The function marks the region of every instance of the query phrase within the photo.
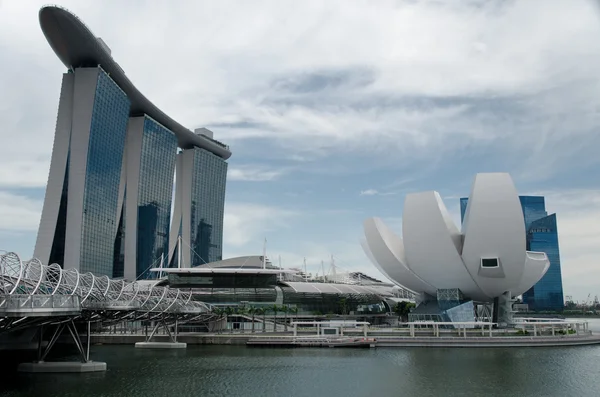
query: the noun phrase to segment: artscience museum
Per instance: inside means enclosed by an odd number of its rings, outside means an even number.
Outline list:
[[[413,320],[454,321],[474,321],[479,307],[487,307],[494,322],[511,324],[512,320],[512,305],[514,298],[526,292],[544,276],[551,264],[545,252],[527,251],[526,225],[518,193],[509,174],[503,173],[476,174],[468,201],[461,231],[454,223],[439,194],[433,191],[408,194],[405,199],[402,221],[402,238],[397,235],[378,218],[370,218],[364,221],[364,236],[362,247],[375,266],[394,283],[415,293],[418,305],[411,315]]]

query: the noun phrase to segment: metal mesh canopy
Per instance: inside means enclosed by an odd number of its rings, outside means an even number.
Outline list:
[[[350,294],[386,295],[391,294],[391,288],[388,287],[389,291],[378,287],[332,283],[295,282],[282,282],[282,284],[290,287],[296,292],[301,293]]]
[[[62,308],[56,306],[56,302],[72,303],[73,300],[51,299],[60,296],[78,297],[77,307],[96,317],[109,316],[110,312],[118,312],[128,316],[128,319],[151,319],[168,314],[177,315],[198,316],[210,312],[209,306],[204,303],[192,300],[192,292],[157,286],[157,281],[144,281],[128,282],[110,279],[106,276],[96,276],[91,273],[80,274],[76,269],[63,270],[58,264],[44,265],[36,258],[24,262],[16,253],[10,252],[0,256],[0,316],[17,303],[21,312],[45,309],[51,313]],[[39,300],[45,296],[47,300]]]

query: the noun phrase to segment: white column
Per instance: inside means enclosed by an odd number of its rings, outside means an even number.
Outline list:
[[[126,141],[126,163],[122,164],[126,171],[126,180],[125,217],[124,221],[125,227],[124,278],[129,281],[135,281],[137,278],[137,236],[138,214],[138,192],[141,164],[141,154],[143,137],[144,117],[135,117],[129,119]]]
[[[40,260],[45,266],[49,264],[50,255],[55,236],[56,225],[58,220],[60,202],[65,178],[71,131],[73,112],[74,78],[74,73],[65,73],[63,76],[59,102],[59,106],[49,173],[39,228],[34,251],[34,256]]]

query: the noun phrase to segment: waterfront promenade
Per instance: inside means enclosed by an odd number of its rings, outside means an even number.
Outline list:
[[[594,334],[589,330],[587,322],[568,320],[558,325],[554,322],[539,323],[535,324],[536,331],[530,333],[526,328],[534,328],[534,323],[520,324],[518,329],[469,329],[465,328],[453,329],[442,329],[439,325],[421,324],[417,327],[413,324],[403,328],[384,328],[370,327],[344,328],[343,336],[371,338],[375,340],[373,344],[376,347],[526,347],[571,346],[600,344],[600,333]],[[182,332],[178,334],[177,341],[191,345],[245,345],[249,340],[266,338],[292,341],[295,337],[318,336],[317,327],[298,328],[295,332],[291,327],[289,332],[244,332],[228,330],[230,332],[210,333]],[[119,333],[96,333],[91,335],[91,343],[98,344],[132,345],[147,339],[143,330],[130,330],[124,329]],[[153,339],[160,342],[169,342],[169,336],[156,334]]]
[[[465,338],[456,336],[434,337],[421,336],[417,337],[405,337],[387,335],[375,337],[374,347],[537,347],[595,345],[600,344],[600,335],[574,336],[561,336],[557,337],[547,336],[538,337],[520,336],[472,337]],[[265,334],[179,334],[178,341],[190,345],[244,345],[253,338],[265,338]],[[124,345],[133,345],[138,342],[145,342],[145,336],[140,334],[92,334],[92,344]],[[293,335],[267,334],[269,338],[293,339]],[[156,341],[169,342],[168,336],[155,336]]]

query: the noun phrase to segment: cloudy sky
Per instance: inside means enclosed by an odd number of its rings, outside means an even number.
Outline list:
[[[379,216],[400,233],[404,194],[415,191],[438,190],[458,224],[460,197],[468,194],[475,172],[510,171],[521,194],[545,194],[548,210],[558,215],[565,294],[580,300],[600,293],[600,7],[591,0],[452,1],[432,0],[360,1],[338,0],[206,1],[114,0],[104,1],[64,0],[59,3],[76,14],[111,47],[113,55],[139,89],[168,114],[190,128],[205,126],[216,132],[214,137],[231,145],[225,224],[224,255],[260,254],[266,237],[268,255],[285,266],[298,266],[305,256],[313,273],[334,254],[338,266],[381,277],[364,256],[358,243],[364,217]],[[44,0],[0,0],[0,249],[11,250],[31,256],[48,173],[63,66],[44,39],[36,15]]]

